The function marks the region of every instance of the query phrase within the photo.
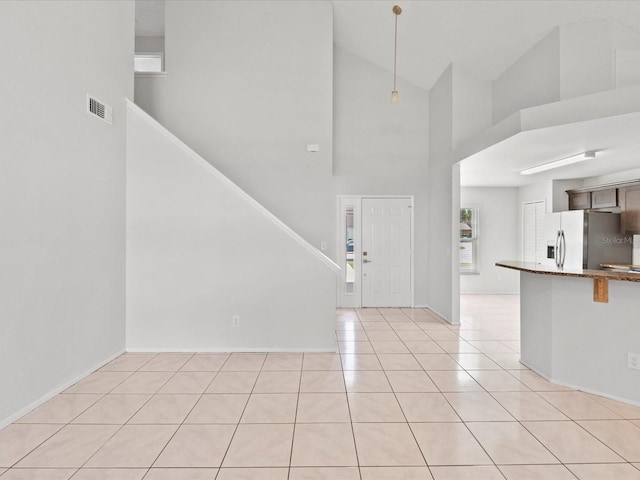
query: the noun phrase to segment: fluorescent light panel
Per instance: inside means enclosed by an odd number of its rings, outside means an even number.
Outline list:
[[[579,154],[568,157],[555,161],[543,164],[523,170],[520,173],[523,175],[529,175],[556,168],[572,164],[581,162],[586,160],[593,159],[597,156],[595,151],[588,151]]]

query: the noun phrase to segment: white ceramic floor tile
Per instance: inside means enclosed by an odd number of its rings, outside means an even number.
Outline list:
[[[496,466],[483,465],[485,466],[435,466],[431,467],[431,471],[434,477],[434,480],[504,480],[504,478]]]
[[[134,468],[150,467],[178,428],[178,425],[126,425],[112,437],[100,449],[87,463],[86,467],[101,467],[110,468],[114,467],[125,468],[129,467]]]
[[[221,463],[229,445],[235,429],[235,425],[183,425],[176,432],[155,462],[153,467],[218,467]]]
[[[403,423],[354,423],[353,427],[358,458],[360,466],[420,466],[425,465],[425,461],[407,424]]]
[[[289,480],[360,480],[359,468],[355,467],[291,467],[289,474]]]
[[[606,479],[617,480],[640,480],[640,471],[629,464],[583,464],[579,465],[566,465],[580,480],[602,480]]]
[[[624,460],[613,451],[574,422],[523,422],[522,425],[528,430],[549,450],[563,463],[609,463],[624,462]]]
[[[494,462],[501,465],[506,464],[555,464],[560,462],[523,427],[517,422],[485,422],[475,423],[471,422],[466,425]]]
[[[358,466],[351,424],[345,423],[327,423],[305,424],[296,424],[294,436],[291,463],[291,467],[312,466]]]
[[[216,479],[217,480],[287,480],[289,473],[289,468],[270,468],[260,467],[238,468],[234,467],[232,468],[221,468]]]
[[[601,441],[607,445],[626,460],[630,462],[640,462],[640,427],[637,426],[626,420],[598,420],[594,421],[580,421],[576,422]]]
[[[294,424],[242,424],[238,426],[223,462],[223,467],[280,467],[289,466]]]
[[[42,405],[20,419],[16,423],[57,423],[62,424],[71,422],[76,417],[86,410],[92,405],[102,398],[102,394],[61,394],[54,397]]]
[[[499,467],[503,474],[507,480],[576,480],[576,478],[564,465],[500,465]]]
[[[171,468],[154,468],[150,469],[144,479],[145,480],[211,480],[215,478],[218,471],[217,469],[209,468],[177,468],[173,467]]]
[[[141,480],[142,478],[149,479],[149,475],[145,476],[147,469],[137,469],[133,468],[123,469],[100,469],[84,468],[77,471],[77,473],[73,476],[73,480]],[[178,476],[175,480],[179,480]]]
[[[17,466],[22,467],[38,467],[63,468],[80,467],[118,430],[119,426],[105,425],[67,425],[24,458]]]
[[[362,480],[389,480],[393,479],[412,480],[433,480],[433,478],[428,467],[361,467],[360,471],[361,471]]]
[[[411,428],[428,465],[432,466],[439,465],[447,466],[458,465],[485,465],[492,464],[491,460],[464,424],[460,423],[412,423]]]
[[[62,425],[22,424],[12,424],[0,431],[0,468],[5,467],[11,467],[25,456],[52,436],[62,428]]]
[[[76,470],[77,469],[33,469],[15,468],[9,470],[1,476],[2,480],[69,480]]]

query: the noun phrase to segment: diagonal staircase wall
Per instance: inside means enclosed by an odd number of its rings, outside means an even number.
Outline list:
[[[334,330],[336,280],[339,267],[289,228],[132,102],[127,103],[127,243],[126,247],[127,315],[127,351],[336,351]]]

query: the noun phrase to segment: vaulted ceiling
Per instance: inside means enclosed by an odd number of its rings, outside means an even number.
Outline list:
[[[331,1],[334,13],[334,44],[389,71],[393,68],[394,17],[391,8],[397,3],[404,10],[398,18],[398,76],[429,90],[449,64],[453,62],[481,80],[489,81],[494,79],[531,47],[559,25],[606,20],[615,21],[640,33],[640,0],[489,0],[311,0],[316,1]],[[522,146],[510,142],[507,147],[490,152],[474,161],[475,169],[468,163],[462,167],[463,184],[489,185],[493,182],[497,185],[519,185],[536,180],[520,177],[515,170],[526,163],[526,154],[515,167],[514,158]],[[136,35],[164,35],[164,0],[136,0]],[[619,132],[612,128],[612,138],[604,138],[601,143],[618,145],[620,152],[615,157],[620,160],[618,168],[636,167],[635,153],[640,147],[635,135],[620,138]],[[579,131],[572,136],[550,134],[544,141],[551,160],[573,150],[580,150],[577,145],[567,143],[569,138],[587,135]],[[582,167],[566,167],[562,174],[566,178],[586,176]],[[494,173],[511,168],[511,177],[503,175],[498,181]],[[280,1],[284,12],[288,1]],[[604,174],[600,169],[593,174]]]
[[[448,64],[453,62],[464,67],[480,79],[493,80],[526,51],[558,25],[607,19],[616,21],[640,32],[640,1],[553,1],[501,0],[497,1],[389,0],[364,1],[360,0],[333,0],[334,12],[334,41],[336,45],[360,56],[388,70],[392,70],[394,24],[393,5],[398,4],[404,9],[398,20],[398,75],[429,90]]]

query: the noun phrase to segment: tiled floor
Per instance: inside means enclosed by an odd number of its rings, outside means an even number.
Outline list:
[[[447,325],[427,310],[391,309],[338,310],[336,333],[341,354],[125,354],[0,432],[0,479],[104,480],[358,479],[515,480],[548,479],[640,479],[640,408],[552,385],[518,363],[518,297],[470,296],[463,298],[461,327]]]

